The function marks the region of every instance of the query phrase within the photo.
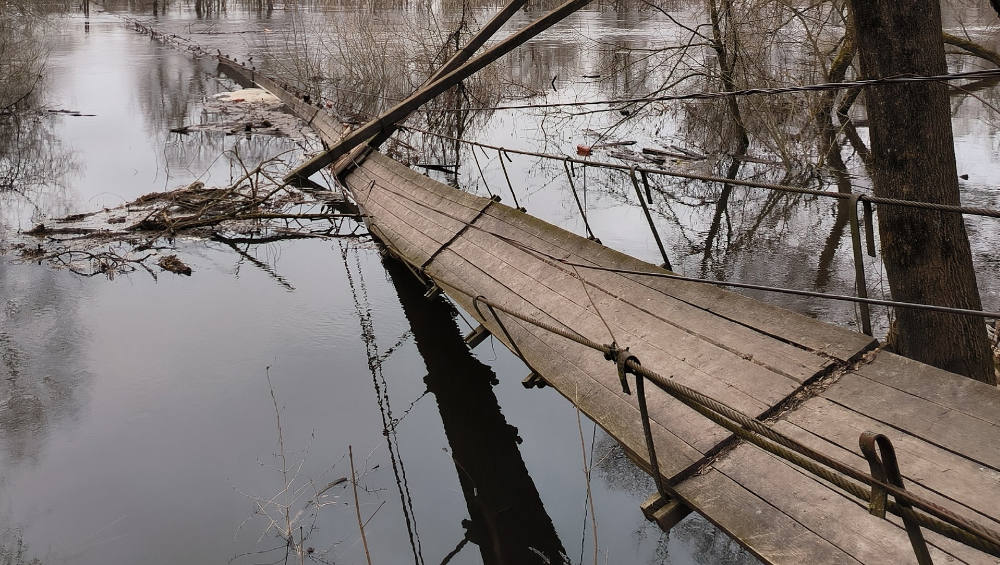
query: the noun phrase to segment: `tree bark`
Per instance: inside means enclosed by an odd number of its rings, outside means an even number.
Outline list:
[[[913,83],[876,86],[865,91],[870,126],[874,192],[879,196],[959,205],[960,200],[947,88],[941,83]],[[884,265],[894,300],[982,309],[963,217],[957,214],[883,205],[878,211]],[[867,79],[902,74],[935,75],[947,72],[942,38],[939,0],[851,0],[856,27],[861,69]],[[897,338],[894,348],[902,355],[985,382],[996,384],[984,321],[979,318],[896,308]]]

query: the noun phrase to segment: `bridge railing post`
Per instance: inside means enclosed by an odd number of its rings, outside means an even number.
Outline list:
[[[851,231],[856,287],[856,293],[859,298],[868,298],[866,277],[858,213],[858,204],[861,194],[853,193],[848,200],[850,227]],[[869,336],[873,335],[870,308],[868,304],[860,301],[859,306],[863,333]],[[867,232],[872,232],[872,226],[868,212],[870,208],[866,208]],[[874,252],[874,237],[872,233],[869,248],[870,252]]]

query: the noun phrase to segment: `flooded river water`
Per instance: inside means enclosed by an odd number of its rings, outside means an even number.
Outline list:
[[[277,532],[289,519],[315,562],[364,563],[350,480],[349,445],[353,455],[368,547],[373,563],[499,563],[592,561],[595,529],[601,563],[750,563],[753,558],[701,518],[693,515],[665,535],[637,509],[655,487],[596,426],[550,389],[525,390],[523,363],[491,339],[470,353],[460,338],[470,327],[448,302],[424,300],[423,290],[403,269],[382,259],[377,245],[365,238],[287,241],[255,246],[242,255],[219,243],[191,240],[179,244],[193,277],[137,273],[108,280],[3,257],[0,268],[0,559],[20,551],[20,562],[91,564],[130,563],[282,563],[287,551]],[[216,133],[174,134],[169,129],[206,120],[205,101],[235,86],[209,60],[135,33],[119,16],[131,14],[211,48],[255,59],[278,74],[289,69],[278,32],[319,21],[333,26],[358,10],[326,7],[301,20],[285,9],[265,14],[237,8],[200,17],[190,5],[171,5],[164,14],[92,6],[89,19],[75,10],[59,16],[47,31],[48,58],[44,98],[47,107],[93,115],[46,114],[26,128],[24,165],[36,171],[20,196],[3,197],[5,234],[28,228],[39,219],[111,206],[198,179],[223,186],[238,173],[222,152],[236,146],[248,162],[313,146],[316,140]],[[675,268],[684,273],[854,294],[850,244],[834,202],[743,191],[729,202],[724,227],[719,231],[718,187],[655,181],[668,195],[653,210]],[[546,101],[621,94],[656,77],[634,70],[609,80],[603,54],[670,40],[662,17],[596,6],[569,19],[504,64],[518,88],[547,89]],[[500,111],[469,120],[465,137],[508,147],[568,154],[617,117]],[[577,176],[594,232],[606,244],[653,262],[661,262],[625,175],[589,170]],[[975,99],[956,104],[955,126],[966,204],[1000,207],[998,118]],[[514,155],[507,165],[520,205],[547,220],[581,234],[584,229],[561,164]],[[434,172],[436,177],[473,191],[509,194],[497,154],[478,153],[482,174],[468,151],[411,134],[421,163],[459,163],[457,175]],[[699,126],[681,111],[667,109],[660,118],[614,130],[614,139],[671,142],[698,149]],[[999,308],[994,221],[969,220],[985,309]],[[830,322],[858,327],[852,306],[761,294],[754,295]],[[592,464],[593,517],[586,502],[583,454]],[[355,108],[360,116],[383,106],[374,98]],[[870,283],[880,286],[878,258],[870,258]]]

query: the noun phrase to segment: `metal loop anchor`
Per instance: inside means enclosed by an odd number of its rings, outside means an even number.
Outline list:
[[[637,366],[641,364],[637,357],[631,354],[628,347],[622,349],[615,343],[608,344],[609,351],[604,355],[605,359],[615,362],[622,387],[623,392],[631,395],[631,391],[627,379],[627,374],[632,374],[638,376],[635,372],[626,365],[629,360],[634,361]]]
[[[862,452],[869,464],[871,474],[877,481],[895,486],[901,489],[905,489],[899,468],[893,445],[886,435],[870,432],[863,432],[859,439],[859,445]],[[909,517],[902,516],[903,522],[919,565],[932,565],[930,554],[918,523]],[[873,515],[885,519],[887,503],[887,492],[884,486],[873,485],[869,505],[869,512]],[[907,509],[911,508],[910,503],[897,499],[895,504]]]

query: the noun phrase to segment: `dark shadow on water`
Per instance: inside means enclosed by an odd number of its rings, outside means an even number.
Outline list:
[[[463,521],[467,540],[479,546],[485,564],[563,563],[565,552],[517,447],[516,429],[506,422],[492,388],[495,376],[491,368],[483,364],[470,353],[455,321],[453,308],[440,298],[425,299],[423,286],[396,260],[385,260],[384,264],[396,289],[405,315],[411,326],[416,345],[428,371],[424,381],[437,402],[471,519]],[[465,544],[463,539],[456,550]]]

